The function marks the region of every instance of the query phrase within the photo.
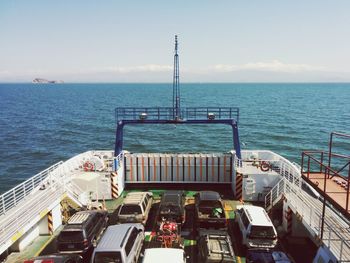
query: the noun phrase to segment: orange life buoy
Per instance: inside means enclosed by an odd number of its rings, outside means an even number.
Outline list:
[[[83,166],[85,172],[86,171],[93,171],[94,169],[94,164],[92,162],[88,161],[86,161]]]
[[[262,161],[260,165],[260,167],[261,171],[265,172],[269,171],[271,167],[269,163],[265,161]]]

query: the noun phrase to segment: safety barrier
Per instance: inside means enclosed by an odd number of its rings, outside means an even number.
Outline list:
[[[37,174],[20,184],[10,190],[6,192],[0,196],[0,216],[6,214],[10,210],[17,205],[36,190],[46,181],[51,173],[64,162],[61,161],[53,165],[41,172]]]

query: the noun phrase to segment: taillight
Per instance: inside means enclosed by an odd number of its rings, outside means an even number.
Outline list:
[[[86,248],[88,245],[88,240],[86,239],[83,240],[83,244]]]
[[[50,259],[46,260],[42,260],[41,263],[54,263],[54,260]]]
[[[25,260],[24,263],[34,263],[34,260]]]

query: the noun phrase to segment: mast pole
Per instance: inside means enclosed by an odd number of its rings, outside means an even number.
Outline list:
[[[178,44],[177,35],[175,35],[175,45],[174,64],[173,83],[173,100],[174,118],[175,120],[179,120],[181,119],[180,100],[180,93],[179,74],[179,63],[178,48]]]

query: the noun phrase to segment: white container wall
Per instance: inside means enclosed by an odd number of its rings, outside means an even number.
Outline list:
[[[174,154],[132,153],[134,154],[126,153],[124,157],[125,169],[125,182],[128,183],[206,183],[231,183],[234,175],[234,160],[235,156],[230,153],[202,154]]]

